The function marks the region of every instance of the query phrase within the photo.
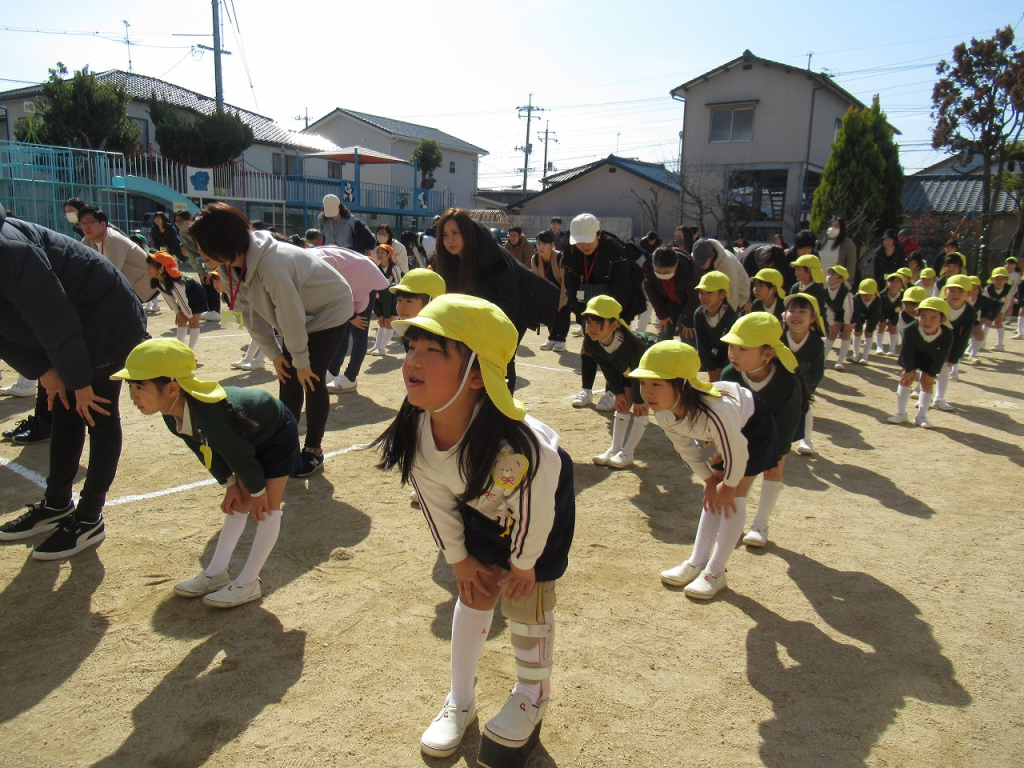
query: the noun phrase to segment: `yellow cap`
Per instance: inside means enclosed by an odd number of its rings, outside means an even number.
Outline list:
[[[765,312],[753,312],[738,319],[730,331],[720,338],[724,343],[746,347],[754,347],[769,346],[773,348],[776,355],[788,371],[792,372],[796,370],[797,362],[794,353],[782,342],[782,328],[780,322],[773,314]]]
[[[876,280],[869,278],[862,281],[861,282],[857,291],[858,295],[870,295],[879,296],[878,286]]]
[[[418,268],[411,270],[405,274],[399,284],[388,288],[391,293],[399,292],[414,294],[427,294],[434,300],[446,292],[446,283],[440,275],[429,269]]]
[[[610,296],[604,295],[599,295],[591,298],[586,307],[581,314],[587,314],[592,315],[606,319],[619,319],[622,311],[621,305],[617,300]]]
[[[965,291],[970,291],[972,284],[967,275],[953,275],[948,278],[943,290],[950,287],[955,287]]]
[[[721,392],[710,383],[702,381],[697,378],[700,367],[699,355],[693,346],[676,340],[669,340],[656,343],[644,352],[637,367],[628,373],[629,377],[643,379],[660,379],[664,380],[685,379],[695,388],[712,396],[720,396]]]
[[[944,318],[949,316],[950,308],[948,303],[942,299],[935,297],[928,297],[920,302],[918,306],[918,311],[925,310],[935,310],[941,312]]]
[[[920,271],[919,276],[922,279],[931,279],[937,277],[936,273],[934,269],[929,267],[925,267]]]
[[[196,366],[193,350],[183,343],[175,339],[152,339],[143,342],[134,348],[127,358],[124,368],[112,375],[110,379],[135,380],[149,380],[161,377],[166,377],[178,382],[182,389],[199,401],[210,403],[221,401],[227,397],[225,390],[218,382],[206,382],[195,378],[194,373]]]
[[[821,268],[820,258],[812,254],[804,254],[792,262],[791,266],[798,266],[807,268],[811,272],[812,280],[816,283],[824,283],[824,273]]]
[[[830,266],[828,271],[832,271],[841,277],[846,281],[849,277],[849,271],[844,267],[840,265],[835,265],[831,267]]]
[[[981,278],[975,275],[971,275],[967,277],[967,278],[971,285],[981,287]]]
[[[887,282],[892,279],[898,279],[906,288],[906,279],[903,275],[898,272],[895,272],[885,276],[886,283]]]
[[[918,304],[927,298],[929,298],[929,293],[925,288],[918,286],[912,286],[905,291],[902,297],[902,302],[906,302]]]
[[[900,275],[904,277],[904,283],[908,286],[913,279],[913,274],[911,270],[907,267],[900,267],[895,272]]]
[[[783,287],[783,275],[777,270],[769,268],[759,270],[754,276],[753,279],[775,286],[779,298],[785,298],[786,293]]]
[[[1009,274],[1008,270],[1004,267],[998,267],[993,269],[988,282],[992,282],[992,279],[998,277],[1008,278]]]
[[[443,337],[464,343],[477,357],[487,395],[498,409],[509,418],[519,421],[524,420],[526,409],[522,402],[514,398],[508,388],[505,377],[507,365],[514,355],[518,344],[518,331],[498,306],[480,298],[458,294],[445,294],[431,301],[417,317],[393,321],[393,325],[403,330],[410,325]]]
[[[696,290],[700,290],[710,292],[721,290],[728,291],[730,283],[730,277],[724,273],[717,271],[710,271],[703,274],[700,281],[696,286]]]
[[[784,300],[784,306],[788,307],[792,300],[798,298],[805,300],[811,305],[817,318],[820,331],[823,336],[826,332],[826,327],[824,319],[821,314],[819,305],[816,297],[810,294],[804,293],[797,293],[787,296]]]

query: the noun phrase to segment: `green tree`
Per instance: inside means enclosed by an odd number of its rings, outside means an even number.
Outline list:
[[[883,206],[875,227],[875,236],[880,235],[885,229],[902,227],[904,216],[902,198],[904,183],[904,173],[899,157],[899,148],[894,138],[894,130],[889,126],[886,114],[880,108],[879,97],[875,95],[870,110],[873,124],[874,140],[880,151],[885,165],[882,180],[882,198]]]
[[[875,115],[870,108],[860,109],[851,106],[844,117],[823,172],[821,182],[814,194],[809,225],[813,231],[823,233],[832,217],[842,217],[846,223],[846,235],[861,247],[869,240],[884,210],[886,159],[876,139]]]
[[[49,78],[42,86],[42,94],[36,101],[38,110],[31,124],[28,118],[20,118],[15,124],[15,139],[19,141],[35,138],[40,143],[81,148],[131,153],[139,148],[140,127],[127,117],[127,108],[132,98],[121,86],[99,82],[86,65],[67,80],[68,69],[59,61],[55,68],[49,70]]]
[[[425,189],[432,189],[435,183],[432,173],[443,164],[443,156],[437,140],[422,139],[413,151],[411,159],[417,162],[421,175],[420,186]]]
[[[934,87],[932,116],[935,120],[932,147],[961,155],[966,163],[979,156],[982,161],[982,208],[980,220],[984,248],[992,231],[996,211],[994,203],[1000,193],[1011,148],[1021,137],[1024,130],[1024,53],[1015,47],[1013,29],[1009,26],[997,31],[992,38],[982,40],[972,39],[970,45],[961,42],[954,48],[951,61],[941,60],[935,69],[940,77]],[[991,254],[983,254],[980,272],[991,266]]]
[[[192,166],[211,167],[228,163],[252,145],[254,138],[252,130],[235,113],[225,112],[208,115],[186,116],[180,109],[158,99],[153,93],[148,100],[149,111],[155,127],[155,138],[164,156],[177,162]]]

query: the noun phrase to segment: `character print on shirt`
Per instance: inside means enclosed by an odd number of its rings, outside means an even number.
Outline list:
[[[509,536],[513,525],[515,521],[508,503],[508,498],[522,483],[527,473],[530,463],[524,454],[499,453],[492,468],[491,477],[494,484],[494,490],[488,490],[485,495],[487,502],[495,504],[492,512],[481,511],[489,518],[499,523],[504,529],[502,536]]]

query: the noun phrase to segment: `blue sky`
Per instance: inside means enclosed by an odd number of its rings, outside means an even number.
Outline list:
[[[842,86],[867,104],[877,92],[891,123],[900,130],[901,159],[908,174],[943,158],[931,149],[931,94],[936,64],[959,42],[990,35],[1009,23],[1023,36],[1021,2],[883,2],[875,0],[838,4],[741,0],[714,4],[676,1],[537,0],[503,3],[452,0],[343,3],[303,0],[277,5],[227,1],[223,46],[233,54],[224,58],[225,99],[299,129],[307,109],[311,122],[338,106],[434,126],[490,151],[479,166],[482,187],[520,186],[526,123],[515,109],[532,101],[543,108],[532,128],[531,188],[538,188],[543,147],[536,135],[550,125],[549,161],[563,170],[612,153],[652,161],[675,160],[684,107],[669,96],[671,88],[740,55],[745,48],[764,58],[804,67],[829,71]],[[130,24],[132,70],[213,96],[213,55],[191,47],[212,44],[210,0],[177,0],[173,3],[50,0],[46,4],[8,3],[0,23],[0,89],[41,81],[58,59],[73,70],[88,64],[93,71],[129,68],[124,21]]]

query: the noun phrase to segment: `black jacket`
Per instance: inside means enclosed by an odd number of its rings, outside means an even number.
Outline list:
[[[692,329],[694,324],[694,314],[700,306],[699,295],[695,288],[701,278],[689,255],[680,249],[675,249],[677,253],[677,265],[676,272],[672,279],[680,302],[678,308],[681,312],[678,324]],[[645,290],[648,299],[658,319],[663,320],[671,318],[673,314],[670,301],[665,291],[665,282],[655,275],[652,264],[648,262],[643,265]]]
[[[95,369],[124,362],[128,354],[145,337],[145,318],[140,301],[124,276],[107,260],[95,251],[66,236],[27,222],[6,218],[6,211],[0,205],[0,357],[24,376],[35,379],[53,367],[69,389],[79,389],[92,384]]]
[[[578,313],[585,309],[587,302],[577,298],[582,285],[593,284],[608,284],[607,294],[616,299],[624,308],[628,307],[631,289],[628,263],[625,245],[617,238],[607,233],[601,232],[598,249],[589,257],[583,255],[575,245],[570,246],[563,256],[563,266],[565,273],[565,286],[568,298],[568,305],[574,312]]]

